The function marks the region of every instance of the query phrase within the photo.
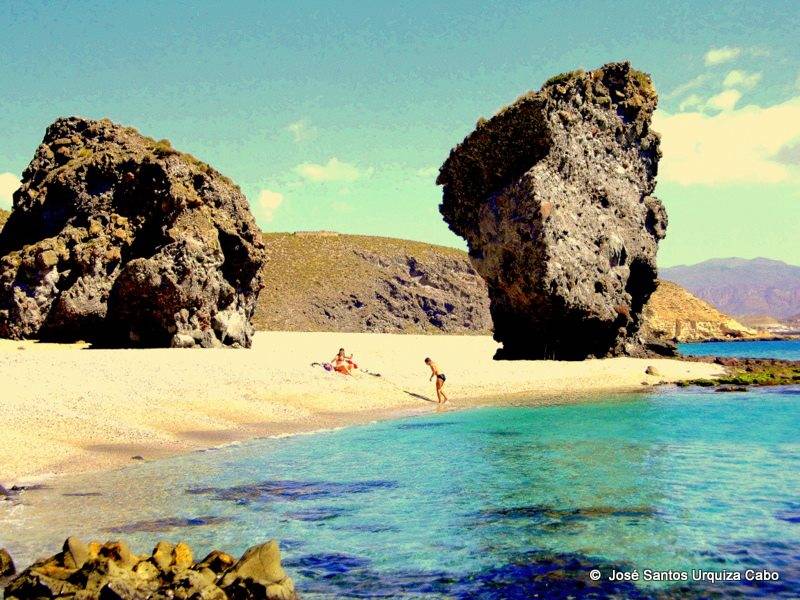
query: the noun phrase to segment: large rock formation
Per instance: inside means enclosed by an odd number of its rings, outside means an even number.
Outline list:
[[[14,208],[0,236],[0,336],[14,338],[90,339],[117,345],[166,346],[250,346],[253,328],[250,321],[262,285],[263,243],[245,197],[234,183],[195,157],[174,150],[167,140],[157,141],[106,120],[96,121],[73,117],[60,119],[51,125],[22,178],[21,188],[14,194]]]
[[[5,589],[5,600],[39,600],[81,598],[85,600],[142,600],[146,599],[199,600],[244,600],[257,598],[264,600],[298,600],[293,581],[284,571],[281,565],[279,546],[275,540],[250,548],[238,561],[222,551],[214,551],[201,561],[195,562],[191,548],[184,543],[159,542],[149,556],[135,556],[124,542],[86,543],[74,537],[66,540],[60,553],[35,563],[10,582]]]
[[[479,120],[476,130],[451,152],[436,181],[443,186],[442,214],[452,230],[467,240],[473,264],[488,283],[495,337],[504,347],[497,357],[582,359],[589,356],[638,355],[647,353],[646,344],[639,333],[642,309],[656,286],[656,254],[658,241],[664,237],[667,221],[662,203],[652,195],[659,157],[659,136],[650,129],[650,121],[658,99],[648,76],[623,63],[613,63],[591,72],[572,72],[549,80],[539,92],[526,94],[487,121]]]

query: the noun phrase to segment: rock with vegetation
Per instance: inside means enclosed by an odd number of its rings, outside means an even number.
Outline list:
[[[60,553],[37,562],[21,573],[5,587],[5,600],[23,600],[34,599],[79,598],[86,600],[136,600],[140,599],[217,600],[237,599],[294,600],[298,598],[293,582],[281,568],[279,545],[274,540],[249,549],[238,561],[224,552],[214,551],[201,561],[195,562],[191,548],[184,543],[159,542],[149,556],[136,556],[124,542],[85,543],[76,538],[68,538]]]
[[[575,71],[549,80],[539,92],[526,94],[488,120],[480,120],[475,130],[453,149],[436,182],[444,187],[440,211],[452,230],[466,239],[473,264],[488,284],[495,338],[504,344],[498,358],[551,358],[574,359],[619,355],[648,355],[648,345],[640,332],[642,309],[656,287],[656,245],[665,235],[667,220],[663,205],[653,194],[659,157],[659,137],[649,126],[658,99],[649,76],[632,68],[628,63],[614,63],[590,72]]]
[[[265,269],[267,284],[260,296],[254,320],[257,329],[292,331],[326,331],[407,333],[487,334],[492,329],[486,287],[463,251],[419,242],[381,237],[348,235],[328,232],[303,232],[293,234],[269,233],[264,236],[268,260]]]
[[[681,387],[695,385],[703,387],[711,387],[715,386],[739,391],[749,386],[764,387],[782,385],[800,385],[800,361],[775,359],[739,358],[704,356],[684,357],[684,360],[695,362],[711,362],[724,366],[728,372],[721,377],[714,379],[697,379],[681,381],[676,384]]]
[[[0,236],[0,337],[69,340],[86,339],[115,345],[193,347],[250,346],[253,329],[251,319],[263,281],[264,250],[261,236],[243,194],[233,182],[193,156],[176,151],[167,140],[157,141],[109,121],[73,117],[59,119],[50,126],[23,176],[20,189],[14,194],[14,208]]]

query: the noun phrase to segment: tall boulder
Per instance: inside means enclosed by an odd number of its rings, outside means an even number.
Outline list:
[[[231,180],[189,154],[176,151],[167,140],[157,141],[110,121],[74,117],[57,119],[47,130],[14,195],[14,208],[0,236],[0,336],[9,338],[86,339],[113,345],[194,347],[250,347],[253,330],[251,319],[263,281],[262,268],[265,256],[261,235],[242,192]]]
[[[467,241],[472,262],[488,284],[496,340],[504,344],[497,358],[552,358],[561,359],[648,354],[647,344],[639,332],[643,307],[656,287],[656,246],[666,233],[667,217],[662,203],[652,195],[660,156],[659,136],[649,128],[658,99],[649,76],[632,68],[628,63],[612,63],[590,72],[577,71],[552,78],[537,92],[527,93],[488,120],[480,120],[475,130],[453,149],[440,171],[437,183],[443,186],[442,215],[452,230]]]

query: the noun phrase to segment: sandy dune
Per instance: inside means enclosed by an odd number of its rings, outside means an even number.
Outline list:
[[[489,337],[364,334],[260,332],[251,350],[94,350],[80,346],[0,340],[0,484],[8,485],[33,477],[106,468],[126,463],[138,454],[148,459],[241,439],[333,427],[409,413],[437,410],[431,400],[434,394],[423,359],[431,355],[448,376],[446,389],[454,407],[482,404],[514,394],[544,402],[577,400],[595,391],[643,388],[642,383],[712,376],[722,372],[715,365],[664,360],[615,359],[578,362],[496,362],[491,359],[496,345]],[[383,377],[361,373],[353,379],[309,366],[314,361],[329,361],[341,345],[354,354],[360,366]],[[657,378],[643,374],[647,365],[653,365],[663,374]]]

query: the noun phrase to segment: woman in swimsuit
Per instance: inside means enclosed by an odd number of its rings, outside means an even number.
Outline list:
[[[431,374],[429,381],[435,377],[436,379],[436,391],[438,402],[439,404],[448,402],[448,398],[444,393],[442,388],[446,380],[444,373],[440,372],[438,367],[430,358],[426,358],[424,362],[431,368]]]
[[[346,357],[344,348],[340,348],[338,353],[331,361],[336,372],[347,375],[352,375],[351,370],[356,367],[356,366],[352,359],[352,355]]]

